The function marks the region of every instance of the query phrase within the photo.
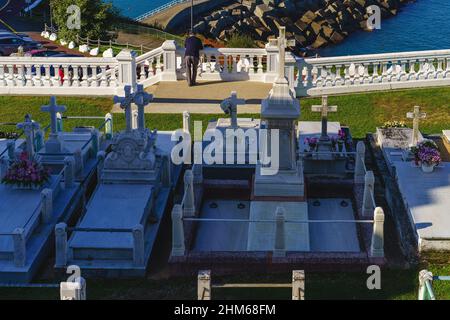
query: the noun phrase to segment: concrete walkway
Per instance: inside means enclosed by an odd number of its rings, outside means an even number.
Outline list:
[[[216,114],[223,113],[219,105],[222,101],[230,96],[232,91],[236,91],[239,98],[246,100],[246,105],[238,106],[238,113],[242,114],[249,113],[260,113],[261,100],[267,97],[273,85],[261,83],[244,81],[242,82],[200,82],[197,86],[189,87],[185,81],[179,81],[177,82],[162,82],[146,89],[154,95],[154,99],[150,106],[146,108],[146,113],[181,113],[188,110],[190,113],[205,114],[211,113]],[[115,105],[112,112],[122,112],[119,106]]]

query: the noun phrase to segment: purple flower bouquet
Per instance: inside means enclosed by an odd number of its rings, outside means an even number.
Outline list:
[[[6,185],[18,188],[31,189],[36,189],[41,187],[49,181],[51,175],[50,170],[45,168],[35,160],[29,158],[27,152],[20,153],[19,159],[14,162],[9,168],[1,182]]]

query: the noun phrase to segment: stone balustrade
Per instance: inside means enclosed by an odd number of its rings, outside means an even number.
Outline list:
[[[317,96],[325,94],[336,94],[384,90],[413,88],[450,85],[450,50],[435,50],[433,51],[424,51],[378,54],[322,58],[297,59],[298,68],[296,76],[296,91],[298,96]]]
[[[121,95],[125,85],[141,84],[148,87],[162,81],[175,81],[185,79],[184,49],[177,46],[174,40],[167,40],[160,47],[137,57],[133,52],[123,51],[114,58],[68,57],[53,58],[21,57],[0,57],[0,94],[83,95]],[[287,52],[285,72],[291,87],[298,96],[319,96],[325,94],[337,94],[383,90],[414,88],[437,86],[445,86],[450,84],[450,50],[410,52],[304,59]],[[279,48],[268,43],[265,48],[205,48],[201,53],[201,62],[199,66],[199,80],[212,81],[250,81],[272,83],[277,76]]]

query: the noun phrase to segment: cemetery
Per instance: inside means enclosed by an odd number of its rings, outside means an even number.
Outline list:
[[[445,257],[450,248],[448,207],[450,190],[450,123],[447,104],[450,91],[445,87],[429,89],[341,96],[335,94],[382,89],[385,84],[377,72],[369,75],[366,59],[357,67],[351,57],[345,64],[346,78],[339,88],[339,72],[331,72],[338,59],[298,60],[285,49],[292,45],[281,27],[279,38],[270,41],[264,49],[204,50],[209,63],[201,78],[207,96],[208,81],[236,81],[236,88],[216,104],[225,115],[151,112],[159,97],[149,93],[149,87],[182,78],[185,71],[180,64],[181,51],[168,42],[142,58],[124,50],[117,58],[97,59],[90,61],[102,69],[102,74],[77,84],[67,79],[66,85],[55,87],[55,97],[46,98],[46,103],[24,96],[18,104],[34,103],[33,115],[39,122],[26,112],[19,117],[6,111],[0,127],[12,125],[18,133],[14,138],[0,140],[1,179],[0,194],[0,286],[59,281],[68,267],[79,266],[87,282],[99,287],[106,282],[112,291],[116,284],[127,288],[137,284],[127,278],[137,278],[146,284],[160,272],[168,277],[156,280],[159,290],[176,287],[180,276],[192,288],[191,278],[214,288],[207,275],[242,275],[243,266],[251,282],[260,274],[272,275],[307,272],[316,283],[327,284],[316,271],[345,271],[343,283],[358,278],[349,272],[374,264],[385,267],[389,279],[406,283],[417,274],[420,258],[435,253]],[[271,90],[263,93],[259,111],[247,114],[241,112],[247,105],[237,81],[257,81],[271,84]],[[85,298],[86,281],[80,279],[60,286],[61,297],[68,299]],[[47,84],[25,85],[36,78],[28,73],[21,86],[14,82],[12,93],[28,93],[44,89]],[[404,78],[402,74],[396,88],[406,88],[432,80],[424,76]],[[57,101],[70,101],[73,95],[94,108],[76,109],[78,115]],[[190,92],[173,92],[181,109]],[[439,60],[439,84],[443,87],[448,76]],[[252,61],[254,67],[236,69],[244,55]],[[305,297],[297,289],[305,286],[294,281],[286,287],[295,288],[299,299]],[[409,266],[401,277],[391,266]],[[394,111],[388,99],[393,97],[402,104]],[[14,97],[0,97],[6,109]],[[83,59],[75,61],[81,69],[90,64]],[[82,94],[107,95],[103,98],[84,98]],[[41,63],[49,67],[56,62],[51,58]],[[158,66],[147,73],[142,65]],[[333,279],[333,274],[323,275],[323,279]],[[97,106],[95,116],[87,115]],[[190,289],[180,293],[185,299]],[[418,59],[412,52],[407,59]],[[181,153],[174,152],[181,145]]]

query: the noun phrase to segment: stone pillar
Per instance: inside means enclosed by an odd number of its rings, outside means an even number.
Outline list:
[[[91,140],[92,148],[92,154],[95,155],[99,152],[99,132],[95,129],[96,130],[92,131],[92,142]]]
[[[73,157],[66,157],[64,160],[64,166],[65,164],[64,173],[64,184],[65,188],[72,188],[74,185],[74,175],[75,169],[74,171],[75,165],[75,161]]]
[[[181,205],[178,204],[173,207],[172,212],[172,249],[171,256],[185,256],[185,244],[184,227],[182,218],[183,214]]]
[[[285,257],[286,255],[285,233],[285,211],[283,207],[277,207],[276,212],[276,222],[275,239],[275,243],[273,255],[275,257]]]
[[[203,165],[201,164],[195,164],[194,163],[193,168],[194,184],[202,184],[203,182]]]
[[[133,262],[135,266],[144,266],[145,264],[145,249],[144,232],[144,228],[142,225],[138,225],[133,228],[132,234],[133,232]]]
[[[278,71],[278,61],[279,49],[277,46],[273,46],[268,43],[265,48],[266,48],[267,56],[267,67],[265,83],[273,83],[277,77]]]
[[[186,170],[184,177],[184,187],[183,208],[183,216],[186,217],[191,217],[195,216],[195,198],[194,193],[193,174],[191,170]]]
[[[162,176],[161,178],[163,187],[171,187],[171,163],[169,155],[163,155],[162,158],[162,162],[163,162],[162,166],[163,166],[162,172]]]
[[[57,120],[56,126],[57,132],[63,132],[63,121],[62,114],[59,112],[57,112],[56,115],[56,122]]]
[[[305,272],[302,270],[295,270],[293,271],[292,282],[292,300],[305,300]]]
[[[190,133],[191,131],[191,117],[189,112],[188,111],[184,111],[183,114],[183,131],[187,133]]]
[[[167,40],[162,44],[163,54],[163,67],[164,69],[161,76],[161,81],[177,81],[176,62],[176,52],[177,48],[175,40]]]
[[[383,209],[381,207],[377,207],[374,212],[374,221],[372,238],[370,252],[370,257],[384,257],[384,225],[385,217]]]
[[[118,84],[118,90],[117,95],[124,95],[124,87],[128,85],[132,87],[132,90],[136,88],[137,77],[136,72],[136,58],[134,53],[128,50],[122,50],[116,57],[118,63],[119,71],[119,76],[117,80]]]
[[[83,157],[81,149],[77,149],[74,153],[74,172],[77,177],[81,178],[83,177],[84,169],[84,164]]]
[[[106,153],[103,151],[99,151],[97,154],[98,165],[97,166],[97,175],[98,183],[102,182],[101,181],[102,170],[103,170],[105,158],[106,157]]]
[[[288,80],[290,89],[295,93],[295,74],[296,60],[295,56],[291,53],[290,52],[286,54],[286,66],[285,73],[286,77]]]
[[[364,142],[360,141],[357,143],[355,165],[354,183],[357,184],[363,184],[365,180],[365,150],[365,146]]]
[[[78,277],[75,282],[61,282],[60,285],[60,299],[63,300],[86,300],[86,282],[84,278],[82,277]]]
[[[374,188],[375,180],[374,175],[372,171],[368,171],[365,176],[364,192],[363,197],[362,211],[362,215],[365,217],[369,217],[372,215],[372,211],[374,207],[372,200],[374,196]]]
[[[7,152],[9,160],[14,161],[16,159],[15,152],[15,141],[8,141],[7,144]]]
[[[211,271],[209,270],[203,270],[198,272],[198,287],[197,291],[198,295],[198,300],[211,300]]]
[[[42,204],[42,219],[44,223],[48,223],[52,219],[53,211],[53,193],[52,189],[51,189],[45,188],[47,189],[42,190],[41,194]]]
[[[13,233],[13,243],[14,251],[13,255],[14,257],[14,265],[17,267],[24,267],[26,263],[26,241],[25,237],[24,230],[23,228],[16,228]]]
[[[55,266],[61,268],[61,267],[65,267],[67,264],[68,251],[67,234],[67,225],[64,223],[60,223],[55,226]]]
[[[106,139],[112,139],[113,135],[113,117],[111,113],[109,113],[105,115],[105,133]]]
[[[36,133],[36,152],[38,152],[43,148],[45,144],[44,137],[45,135],[43,131],[42,130],[38,130]]]
[[[138,110],[133,110],[132,113],[132,129],[137,129],[138,127],[138,119],[139,115]]]

